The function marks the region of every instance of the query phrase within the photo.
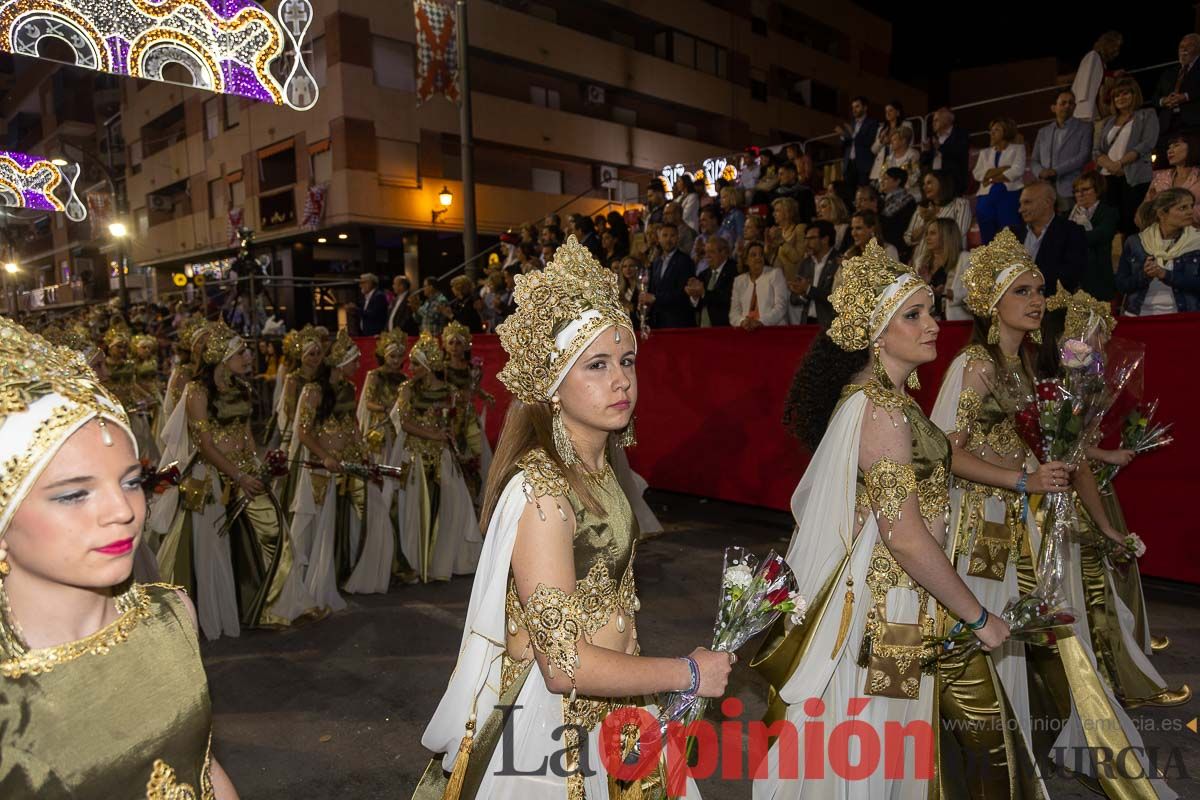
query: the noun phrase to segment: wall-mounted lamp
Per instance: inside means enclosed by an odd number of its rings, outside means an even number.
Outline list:
[[[438,195],[438,200],[442,207],[440,208],[435,208],[431,210],[431,217],[432,223],[436,225],[441,217],[448,212],[453,200],[453,196],[449,189],[444,185]]]

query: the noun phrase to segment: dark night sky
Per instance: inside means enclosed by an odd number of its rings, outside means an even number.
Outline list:
[[[1145,3],[1146,15],[1122,13],[1118,4],[1067,2],[1060,0],[1010,0],[994,4],[921,0],[911,3],[894,0],[856,0],[857,4],[893,23],[893,77],[929,90],[934,103],[942,99],[946,73],[957,67],[983,66],[1046,56],[1058,56],[1064,71],[1072,71],[1100,33],[1111,27],[1124,33],[1124,46],[1117,67],[1133,68],[1173,60],[1179,37],[1195,29],[1196,13],[1190,0],[1151,0]],[[989,16],[995,15],[996,35],[986,36]]]

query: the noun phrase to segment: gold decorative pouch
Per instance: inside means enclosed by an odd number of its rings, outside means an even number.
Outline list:
[[[907,623],[889,622],[879,614],[876,623],[876,632],[870,641],[865,694],[907,700],[918,699],[922,664],[927,652],[920,623]]]
[[[1007,525],[998,522],[984,521],[978,532],[970,555],[967,575],[1003,582],[1010,557],[1011,535]]]
[[[323,506],[326,496],[329,481],[331,476],[328,474],[315,474],[310,475],[313,489],[314,503],[318,506]]]
[[[189,477],[180,482],[179,489],[182,504],[185,510],[192,512],[202,512],[207,504],[209,492],[209,482],[207,478],[197,478]]]

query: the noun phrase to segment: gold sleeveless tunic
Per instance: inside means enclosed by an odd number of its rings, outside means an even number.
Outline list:
[[[116,600],[120,618],[84,640],[33,651],[25,646],[4,602],[0,618],[0,798],[131,800],[177,800],[181,798],[211,800],[214,796],[210,775],[211,706],[195,628],[173,586],[134,584]]]

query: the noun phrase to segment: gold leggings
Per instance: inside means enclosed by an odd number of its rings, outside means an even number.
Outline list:
[[[940,662],[938,676],[940,713],[943,735],[952,739],[942,750],[942,761],[953,758],[958,762],[951,774],[961,774],[963,785],[952,791],[948,783],[949,776],[943,770],[942,789],[943,797],[961,797],[964,789],[967,797],[978,799],[1009,798],[1010,792],[1008,744],[1005,735],[1005,716],[1001,708],[1001,696],[997,690],[998,679],[989,667],[988,654],[978,651],[964,662],[958,659]]]

